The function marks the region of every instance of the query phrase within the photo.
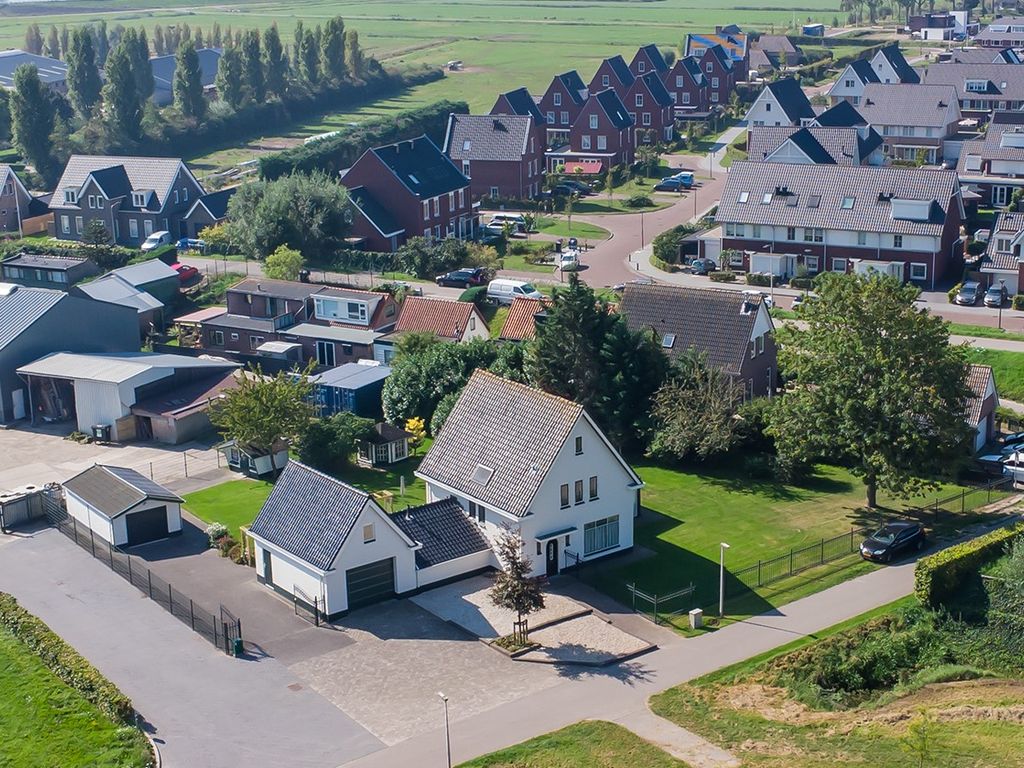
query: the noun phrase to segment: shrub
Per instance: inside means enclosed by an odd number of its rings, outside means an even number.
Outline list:
[[[947,299],[950,304],[954,303],[955,298],[961,287],[963,283],[956,283],[947,293]]]
[[[790,279],[789,284],[791,288],[803,290],[810,290],[813,286],[813,278],[806,276],[804,277],[794,277]]]
[[[714,282],[735,282],[737,277],[735,272],[728,270],[724,270],[722,271],[713,271],[709,273],[710,280]]]
[[[968,255],[975,256],[980,255],[986,251],[988,243],[980,240],[973,240],[968,243],[966,248]]]
[[[685,238],[693,232],[694,228],[687,224],[680,224],[657,235],[652,242],[652,262],[659,266],[653,259],[657,259],[666,265],[678,264],[680,260],[681,245]]]
[[[1012,301],[1012,308],[1016,310],[1024,310],[1024,293],[1019,293],[1014,295]]]
[[[227,557],[231,559],[234,563],[239,564],[243,563],[245,560],[245,552],[240,543],[235,543],[227,553]]]
[[[217,546],[222,556],[228,556],[233,547],[238,546],[238,542],[231,535],[226,535],[217,540]]]
[[[962,586],[967,579],[984,565],[999,557],[1005,550],[1008,544],[1024,534],[1024,524],[1008,528],[1001,528],[979,537],[953,546],[919,560],[915,569],[915,596],[925,606],[936,607]]]
[[[213,522],[206,529],[206,533],[211,547],[216,545],[217,541],[228,535],[229,532],[226,526],[217,522]]]
[[[770,287],[773,283],[771,276],[766,273],[752,273],[748,272],[746,275],[746,281],[748,285],[763,287]]]
[[[630,208],[634,208],[653,207],[654,204],[651,198],[645,194],[639,193],[631,196],[625,201],[625,205]]]
[[[463,291],[459,298],[459,301],[470,302],[479,305],[487,302],[487,285],[481,285],[468,288]]]
[[[38,618],[19,606],[13,596],[0,592],[0,624],[41,659],[46,666],[63,681],[115,721],[130,724],[134,722],[134,709],[130,699]]]

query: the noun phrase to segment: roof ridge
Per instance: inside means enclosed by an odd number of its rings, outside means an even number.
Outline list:
[[[308,472],[349,489],[357,494],[369,499],[373,497],[369,492],[356,487],[340,479],[320,470],[314,468],[296,459],[290,459],[287,466],[296,466]]]
[[[559,401],[571,405],[580,411],[585,410],[582,405],[570,399],[546,391],[537,387],[510,379],[501,376],[483,368],[476,368],[470,378],[471,380],[478,375],[494,379],[512,385],[517,388],[527,391],[535,395],[539,395],[554,401]]]

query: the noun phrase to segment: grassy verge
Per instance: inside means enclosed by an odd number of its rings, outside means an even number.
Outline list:
[[[634,538],[638,553],[624,562],[609,561],[588,566],[588,579],[594,586],[628,605],[631,601],[627,585],[631,584],[648,593],[664,595],[694,583],[696,605],[717,604],[720,542],[731,544],[726,558],[727,578],[727,613],[732,616],[755,615],[866,572],[871,566],[849,557],[748,592],[728,573],[863,527],[871,526],[891,515],[904,512],[912,513],[911,506],[954,493],[958,487],[945,485],[925,498],[903,501],[888,497],[879,500],[883,509],[871,513],[864,509],[864,490],[861,481],[844,468],[819,464],[811,478],[799,485],[784,484],[732,468],[683,471],[642,459],[633,465],[647,484],[642,494],[644,510],[635,527]],[[952,525],[965,524],[978,519],[972,514],[944,518]],[[987,499],[979,497],[974,506],[981,506]],[[931,524],[929,513],[923,522]]]
[[[133,727],[116,725],[77,692],[66,685],[5,628],[0,627],[0,764],[25,768],[57,766],[64,768],[92,767],[131,768],[150,765],[150,747],[143,734]]]
[[[600,721],[578,723],[509,748],[461,764],[460,768],[579,768],[585,766],[589,768],[622,768],[629,766],[648,768],[684,768],[685,764],[619,725]]]
[[[971,349],[969,354],[972,362],[991,366],[1000,396],[1020,402],[1024,400],[1024,353],[985,349]]]
[[[577,220],[570,223],[562,217],[556,218],[548,216],[540,219],[537,226],[538,232],[557,237],[576,237],[581,241],[587,239],[594,241],[609,239],[609,231],[597,225]]]
[[[536,264],[529,260],[543,254],[550,253],[551,243],[544,241],[536,241],[528,242],[521,240],[517,240],[513,243],[520,247],[524,246],[528,249],[528,253],[512,253],[507,251],[501,258],[504,270],[523,272],[533,272],[550,275],[553,269],[553,264]]]
[[[990,338],[1024,342],[1024,334],[1009,332],[1005,330],[988,326],[975,325],[971,324],[948,323],[949,334],[964,336],[984,338]]]

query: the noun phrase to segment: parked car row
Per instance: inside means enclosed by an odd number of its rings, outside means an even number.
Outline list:
[[[654,191],[663,191],[679,192],[693,188],[694,182],[694,174],[689,171],[682,171],[671,176],[664,178],[653,187]]]
[[[990,285],[986,291],[978,281],[964,281],[953,298],[954,304],[966,306],[975,306],[980,299],[986,307],[997,308],[1004,306],[1008,300],[1008,292],[1004,284]]]

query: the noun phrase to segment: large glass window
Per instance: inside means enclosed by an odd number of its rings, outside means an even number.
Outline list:
[[[584,527],[584,555],[589,555],[610,549],[618,547],[619,543],[619,518],[617,515],[587,523]]]

